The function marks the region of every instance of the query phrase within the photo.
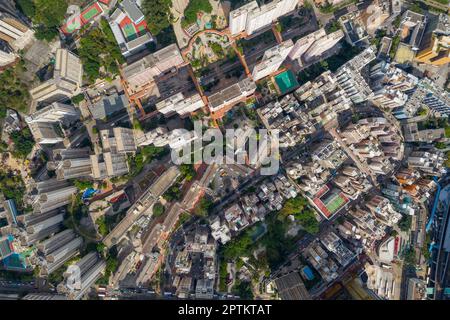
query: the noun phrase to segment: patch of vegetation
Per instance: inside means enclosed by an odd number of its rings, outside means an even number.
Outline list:
[[[71,102],[74,104],[78,104],[82,102],[85,98],[83,93],[79,94],[71,98]]]
[[[422,14],[424,13],[424,9],[428,8],[427,7],[426,5],[420,2],[416,1],[410,5],[408,9],[416,13]]]
[[[133,156],[130,155],[128,158],[128,162],[130,169],[129,177],[132,178],[138,175],[143,169],[145,165],[149,163],[155,159],[159,159],[163,157],[163,156],[167,154],[168,150],[162,147],[157,147],[150,145],[151,146],[146,146],[142,148]]]
[[[450,168],[450,151],[446,151],[448,152],[446,154],[447,158],[444,164],[447,168]]]
[[[101,285],[108,285],[110,277],[117,269],[119,265],[119,263],[117,257],[117,249],[115,246],[110,249],[106,255],[106,266],[105,271],[103,276],[97,280],[96,284]]]
[[[108,226],[107,227],[105,216],[102,216],[98,218],[95,222],[98,228],[98,232],[104,237],[109,233]]]
[[[170,187],[162,196],[166,201],[171,202],[175,200],[180,200],[182,195],[181,188],[180,190],[181,185],[178,183],[176,183],[176,184]]]
[[[145,15],[149,30],[154,36],[158,36],[162,31],[171,26],[171,22],[173,18],[170,9],[172,5],[172,0],[143,0],[141,8]]]
[[[161,47],[165,47],[171,44],[176,43],[176,36],[172,25],[170,25],[159,32],[156,36],[157,42]]]
[[[298,196],[296,198],[288,199],[281,210],[280,215],[285,218],[292,214],[299,223],[308,233],[315,234],[319,231],[319,223],[315,217],[314,210],[309,207],[306,199],[302,197]]]
[[[425,240],[421,249],[421,252],[425,259],[428,260],[430,259],[431,255],[429,248],[431,244],[431,234],[429,231],[427,234],[426,232]]]
[[[193,164],[181,164],[180,167],[181,177],[187,181],[191,181],[194,177],[196,174],[196,170],[195,172]]]
[[[197,13],[202,12],[209,14],[212,10],[212,7],[209,1],[210,0],[189,0],[189,2],[184,12],[184,20],[182,21],[182,25],[184,26],[188,26],[196,22],[197,20]]]
[[[420,107],[417,111],[417,115],[419,116],[423,116],[427,115],[428,112],[426,108],[422,107]]]
[[[119,73],[118,63],[120,64],[124,63],[124,59],[118,47],[109,25],[105,19],[101,19],[101,28],[95,28],[91,30],[80,39],[80,47],[78,51],[80,59],[82,60],[84,72],[84,76],[89,83],[93,83],[97,79],[101,77],[100,68],[104,68],[106,73],[105,76],[113,77]]]
[[[405,264],[410,267],[414,267],[415,266],[417,262],[416,255],[414,249],[415,248],[410,247],[405,251],[403,256]]]
[[[24,183],[20,174],[16,174],[12,171],[5,171],[2,169],[0,169],[0,193],[2,193],[6,199],[13,199],[16,205],[18,210],[23,209],[23,199],[25,192],[25,187]]]
[[[266,218],[267,224],[267,232],[263,236],[258,242],[262,243],[265,247],[264,259],[267,261],[267,264],[271,270],[275,270],[285,261],[288,256],[295,248],[295,243],[294,238],[287,236],[288,224],[287,220],[283,219],[282,220],[278,214],[271,214]]]
[[[10,134],[10,138],[11,138],[14,144],[14,148],[13,152],[12,152],[14,156],[20,158],[25,159],[32,150],[35,144],[31,133],[28,127],[27,127],[19,131],[15,131]]]
[[[210,41],[208,44],[208,45],[212,50],[217,57],[219,59],[223,59],[225,55],[224,51],[221,45],[216,42]]]
[[[326,29],[327,34],[329,34],[337,31],[342,29],[341,25],[340,24],[337,20],[333,20],[332,22],[327,25],[325,29]]]
[[[241,299],[248,300],[253,300],[254,296],[252,290],[251,282],[245,281],[236,280],[236,282],[233,287],[232,290],[233,294],[238,295]]]
[[[197,205],[194,210],[194,214],[198,216],[204,217],[208,216],[209,212],[213,205],[213,203],[210,198],[205,196],[205,197],[202,198]]]
[[[381,45],[381,41],[384,36],[386,36],[386,30],[382,29],[377,29],[375,33],[375,37],[371,40],[371,44],[375,46],[376,46],[377,50],[379,49]]]
[[[75,224],[79,224],[80,220],[84,217],[88,217],[88,209],[86,205],[82,202],[81,195],[79,192],[78,194],[74,195],[71,203],[68,207],[68,212],[70,216]],[[71,226],[74,227],[76,226]]]
[[[227,263],[226,261],[222,259],[219,265],[219,290],[222,292],[226,292],[227,290]]]
[[[153,215],[154,217],[158,217],[162,216],[165,210],[165,208],[160,202],[156,202],[158,203],[155,203],[152,210],[153,210]]]
[[[81,191],[91,188],[94,186],[92,181],[87,180],[83,180],[75,179],[73,182],[76,188]]]
[[[40,40],[51,41],[58,35],[58,29],[62,22],[66,13],[68,5],[66,1],[54,0],[35,0],[31,1],[20,1],[19,6],[24,13],[32,20],[35,26],[35,37]]]
[[[26,113],[28,109],[29,93],[27,84],[21,80],[19,76],[22,71],[23,73],[23,63],[20,63],[14,67],[9,68],[0,73],[0,119],[6,117],[6,108],[11,108],[17,111]]]
[[[389,55],[392,60],[394,58],[397,51],[398,47],[400,43],[400,37],[399,35],[395,35],[392,40],[392,42],[389,54]]]
[[[438,149],[445,149],[447,148],[447,144],[443,142],[437,142],[433,145]]]
[[[411,229],[412,217],[409,215],[404,215],[400,221],[399,220],[398,226],[402,231],[407,232]]]
[[[31,19],[31,18],[35,16],[36,10],[33,0],[16,0],[17,6],[20,11],[25,15]]]
[[[64,279],[63,275],[64,273],[70,265],[74,264],[80,260],[80,256],[75,256],[67,261],[60,267],[53,272],[48,276],[48,281],[55,286],[62,282]]]

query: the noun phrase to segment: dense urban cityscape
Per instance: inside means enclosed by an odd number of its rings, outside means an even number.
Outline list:
[[[19,0],[1,0],[0,13],[0,300],[450,300],[450,11],[449,0]]]

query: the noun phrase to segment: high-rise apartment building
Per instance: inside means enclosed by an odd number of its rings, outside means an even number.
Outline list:
[[[439,66],[444,65],[450,62],[450,19],[448,15],[444,14],[440,14],[437,25],[426,41],[422,41],[422,45],[420,50],[416,56],[415,60],[420,63],[431,64],[429,65]]]
[[[43,102],[50,103],[70,98],[79,93],[82,82],[83,69],[80,59],[66,49],[57,49],[55,67],[53,78],[30,90],[31,98],[37,102]]]
[[[327,35],[324,29],[322,28],[298,40],[289,54],[290,60],[295,60],[299,59],[299,63],[307,63],[312,61],[319,57],[324,53],[334,47],[344,36],[342,29]]]
[[[51,179],[40,182],[37,182],[34,186],[32,194],[32,205],[35,212],[45,213],[59,208],[64,206],[70,203],[73,195],[77,193],[77,188],[64,181],[58,181],[55,179]]]
[[[0,40],[0,67],[5,66],[12,63],[16,60],[17,56],[15,54],[12,50],[8,43],[3,40]]]
[[[16,17],[11,14],[7,12],[2,12],[2,8],[0,6],[0,39],[5,41],[15,50],[20,50],[30,43],[33,38],[33,31],[31,30],[22,22]]]
[[[292,40],[288,40],[272,48],[267,50],[264,54],[262,61],[257,64],[254,68],[252,74],[254,81],[261,79],[269,75],[278,70],[281,65],[284,61],[292,49],[294,45]]]
[[[183,58],[176,44],[172,44],[160,50],[148,55],[134,63],[124,66],[122,70],[122,75],[125,82],[125,88],[130,96],[137,94],[145,88],[154,83],[154,78],[184,63]]]
[[[275,0],[259,7],[256,1],[251,2],[237,9],[230,12],[229,21],[231,35],[235,35],[244,32],[248,35],[250,35],[270,25],[270,24],[281,16],[293,11],[297,7],[298,0]]]
[[[208,97],[209,104],[209,108],[212,113],[212,116],[216,119],[220,118],[236,104],[246,99],[254,93],[256,89],[256,85],[255,82],[248,78],[246,78]]]
[[[177,112],[181,116],[189,114],[205,106],[205,105],[201,97],[198,93],[193,95],[189,97],[185,97],[183,93],[180,92],[168,98],[157,103],[156,107],[158,111],[165,115],[170,115]]]
[[[41,109],[26,117],[25,119],[27,123],[48,122],[65,122],[65,120],[78,119],[80,116],[80,112],[74,106],[55,102]]]

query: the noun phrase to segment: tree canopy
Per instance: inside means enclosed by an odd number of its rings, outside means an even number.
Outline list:
[[[155,37],[164,29],[169,28],[171,25],[172,16],[170,10],[172,4],[171,0],[143,0],[141,8],[146,17],[147,24],[150,31]]]
[[[14,156],[21,158],[26,158],[33,148],[35,143],[32,136],[30,131],[29,128],[24,128],[23,130],[19,131],[15,131],[10,134],[10,136],[14,143],[14,150],[13,152]]]
[[[209,1],[210,0],[190,0],[184,12],[184,23],[185,25],[189,25],[196,22],[197,20],[197,13],[201,12],[210,13],[211,13],[212,9],[212,7]]]
[[[19,64],[12,68],[9,68],[0,73],[0,119],[6,117],[6,108],[11,108],[22,112],[26,112],[28,108],[28,100],[29,96],[28,87],[20,78],[19,75],[23,66]]]
[[[82,37],[80,41],[79,56],[82,61],[86,79],[92,83],[100,77],[100,68],[103,67],[106,73],[110,74],[112,76],[116,75],[119,71],[117,63],[123,63],[124,59],[115,40],[111,30],[106,20],[101,20],[101,28],[94,28]]]
[[[295,197],[297,198],[288,199],[285,203],[283,207],[280,211],[280,215],[284,217],[291,215],[293,215],[303,228],[309,233],[314,234],[319,231],[319,224],[315,217],[314,210],[308,207],[308,204],[306,199],[302,197]]]

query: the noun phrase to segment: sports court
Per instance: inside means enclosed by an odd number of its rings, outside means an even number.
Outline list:
[[[325,218],[328,219],[344,207],[350,200],[339,190],[334,188],[331,191],[328,186],[324,186],[317,194],[313,201],[314,203]]]
[[[66,34],[71,34],[79,29],[91,21],[98,16],[104,12],[98,3],[99,2],[96,2],[81,12],[81,14],[69,20],[66,24],[61,27],[62,31]]]
[[[129,41],[133,40],[137,38],[147,31],[147,25],[145,21],[140,22],[139,24],[134,24],[134,23],[127,15],[119,24],[119,25],[126,40]]]

